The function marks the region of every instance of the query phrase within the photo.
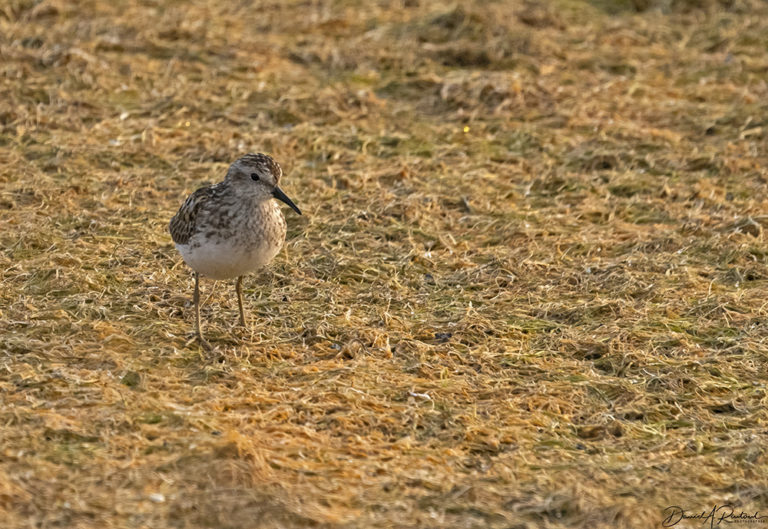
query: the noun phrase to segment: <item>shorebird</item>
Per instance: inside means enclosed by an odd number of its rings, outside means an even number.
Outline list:
[[[197,337],[204,348],[210,350],[212,346],[204,339],[201,327],[199,281],[200,275],[217,280],[237,278],[236,286],[241,326],[247,325],[243,308],[242,281],[244,275],[269,263],[281,249],[286,237],[286,223],[280,208],[273,198],[282,201],[301,216],[301,211],[279,187],[282,170],[279,164],[268,155],[251,153],[241,157],[230,166],[223,181],[197,190],[187,198],[169,224],[170,234],[185,263],[194,270],[195,284],[194,295],[196,330]]]

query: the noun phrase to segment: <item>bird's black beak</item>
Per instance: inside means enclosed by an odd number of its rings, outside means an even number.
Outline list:
[[[285,203],[291,207],[294,211],[300,215],[302,214],[300,210],[293,202],[280,188],[276,186],[273,192],[273,197]]]

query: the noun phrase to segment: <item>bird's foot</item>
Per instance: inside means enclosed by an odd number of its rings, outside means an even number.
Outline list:
[[[198,335],[197,337],[200,344],[203,349],[207,352],[209,352],[213,350],[212,346],[208,341],[204,339],[202,335]]]

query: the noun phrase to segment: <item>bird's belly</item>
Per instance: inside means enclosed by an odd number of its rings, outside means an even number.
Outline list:
[[[227,279],[241,276],[265,265],[271,261],[280,250],[281,245],[271,245],[263,244],[246,248],[237,245],[233,245],[225,241],[217,243],[208,242],[199,244],[176,245],[186,264],[202,275],[214,279]]]

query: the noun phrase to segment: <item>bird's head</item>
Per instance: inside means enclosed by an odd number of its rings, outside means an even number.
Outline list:
[[[228,170],[226,177],[227,182],[238,189],[238,191],[252,196],[258,200],[267,200],[275,198],[287,204],[301,216],[301,211],[285,193],[279,188],[279,182],[282,175],[282,170],[279,164],[270,156],[260,153],[256,154],[251,153],[243,156],[233,163]]]

